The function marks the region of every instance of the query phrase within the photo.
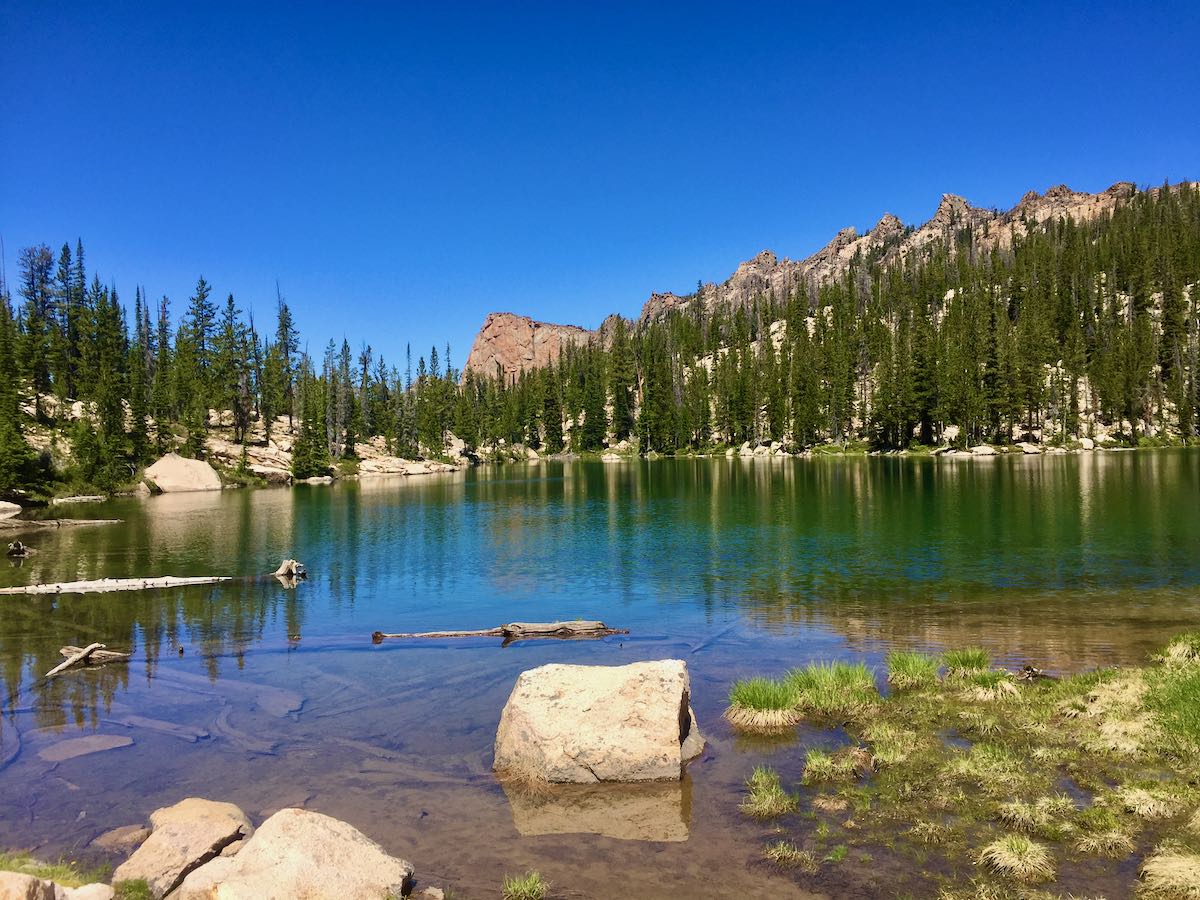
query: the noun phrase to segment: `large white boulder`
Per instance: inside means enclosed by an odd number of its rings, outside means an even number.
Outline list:
[[[55,885],[51,882],[26,874],[5,871],[0,873],[0,900],[55,900]]]
[[[614,667],[550,664],[521,673],[505,706],[496,738],[494,769],[503,776],[562,783],[628,782],[680,780],[685,762],[699,754],[704,746],[690,706],[690,686],[686,663],[681,660],[660,660]]]
[[[112,900],[115,892],[112,887],[97,883],[74,888],[65,887],[52,881],[21,873],[0,871],[0,900]]]
[[[17,504],[6,501],[0,501],[0,519],[5,519],[14,517],[21,512],[22,507]]]
[[[117,868],[113,876],[114,883],[140,879],[146,880],[156,900],[171,892],[188,873],[219,854],[234,852],[255,830],[243,812],[236,805],[197,798],[188,798],[172,806],[156,810],[151,817],[151,834],[125,863]]]
[[[168,453],[153,464],[146,470],[145,475],[162,493],[178,492],[220,490],[222,486],[219,476],[210,464],[205,461],[185,458],[175,453]]]
[[[414,872],[409,862],[389,856],[380,846],[346,823],[312,811],[292,808],[279,811],[266,820],[234,858],[217,858],[189,874],[171,900],[292,900],[299,897],[308,900],[383,900],[400,897],[409,887]]]

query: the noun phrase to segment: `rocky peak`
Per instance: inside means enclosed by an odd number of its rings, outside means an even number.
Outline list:
[[[933,217],[928,224],[943,229],[965,225],[971,216],[972,208],[966,199],[957,195],[946,193],[942,197]]]
[[[904,225],[897,217],[890,213],[885,213],[867,235],[876,243],[883,243],[904,233]]]
[[[464,370],[491,376],[499,372],[508,380],[522,371],[541,368],[556,362],[565,347],[586,344],[596,336],[596,332],[572,325],[561,325],[541,322],[513,313],[501,312],[488,315],[472,346]]]

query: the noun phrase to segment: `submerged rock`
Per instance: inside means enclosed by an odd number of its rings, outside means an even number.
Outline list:
[[[153,896],[157,900],[172,891],[188,873],[222,853],[235,852],[255,830],[249,820],[236,805],[197,798],[188,798],[174,805],[157,810],[151,816],[151,834],[132,856],[114,872],[113,882],[146,879]]]
[[[127,747],[134,744],[133,739],[126,736],[96,734],[59,741],[44,748],[38,754],[41,759],[56,763],[95,753]]]
[[[188,459],[173,453],[168,453],[146,469],[145,476],[163,493],[220,490],[222,486],[219,476],[210,464],[201,460]]]
[[[496,738],[494,769],[503,776],[527,780],[566,783],[628,782],[680,780],[684,763],[700,754],[704,746],[690,704],[690,686],[686,664],[681,660],[661,660],[614,667],[550,664],[521,673],[504,709]]]
[[[304,897],[308,900],[380,900],[401,896],[410,886],[414,868],[407,862],[388,855],[380,846],[348,824],[312,811],[292,808],[281,810],[266,820],[235,858],[216,858],[189,874],[171,900],[276,900]]]
[[[123,851],[132,849],[144,842],[151,835],[151,830],[143,825],[128,825],[113,828],[96,837],[91,843],[95,846],[108,850]]]

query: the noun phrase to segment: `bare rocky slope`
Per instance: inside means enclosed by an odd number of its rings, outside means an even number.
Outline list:
[[[652,293],[641,310],[640,321],[648,321],[699,302],[708,310],[724,305],[748,305],[758,296],[774,293],[779,299],[788,296],[799,284],[811,289],[845,274],[855,258],[876,259],[889,266],[929,251],[969,226],[980,251],[1006,247],[1031,228],[1054,219],[1070,218],[1080,222],[1098,218],[1137,193],[1133,183],[1120,182],[1097,194],[1074,191],[1062,184],[1041,194],[1030,190],[1012,209],[1005,211],[975,207],[962,197],[945,193],[931,219],[917,227],[908,227],[888,212],[862,236],[852,227],[841,230],[824,248],[801,260],[780,259],[768,249],[740,265],[725,283],[703,285],[696,294]],[[555,362],[565,347],[601,338],[606,329],[589,330],[578,326],[545,323],[512,313],[492,313],[487,317],[472,346],[465,370],[492,377],[500,370],[506,377]]]

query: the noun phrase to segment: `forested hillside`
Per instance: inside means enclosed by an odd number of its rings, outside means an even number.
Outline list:
[[[521,444],[546,452],[600,450],[626,441],[643,452],[683,452],[772,441],[796,452],[825,442],[900,449],[952,440],[957,444],[1061,443],[1091,435],[1127,443],[1191,441],[1197,430],[1198,323],[1195,285],[1200,279],[1200,188],[1184,186],[1137,192],[1085,222],[1063,217],[1015,226],[1003,241],[970,217],[946,222],[945,237],[900,255],[894,251],[905,231],[896,223],[887,240],[863,243],[828,280],[800,279],[735,302],[693,302],[681,297],[635,323],[613,316],[591,341],[565,346],[555,365],[504,377],[451,367],[449,346],[394,365],[363,345],[329,343],[317,359],[307,354],[287,302],[278,297],[276,320],[263,327],[244,315],[232,293],[221,303],[204,277],[174,316],[170,298],[151,300],[135,288],[131,306],[97,276],[88,277],[82,243],[24,248],[13,285],[0,284],[0,495],[33,496],[65,483],[111,490],[132,481],[141,465],[168,450],[203,457],[210,428],[219,427],[235,441],[267,444],[286,428],[296,477],[324,473],[368,437],[379,437],[390,453],[409,458],[441,455],[451,434],[486,454],[501,445]]]

